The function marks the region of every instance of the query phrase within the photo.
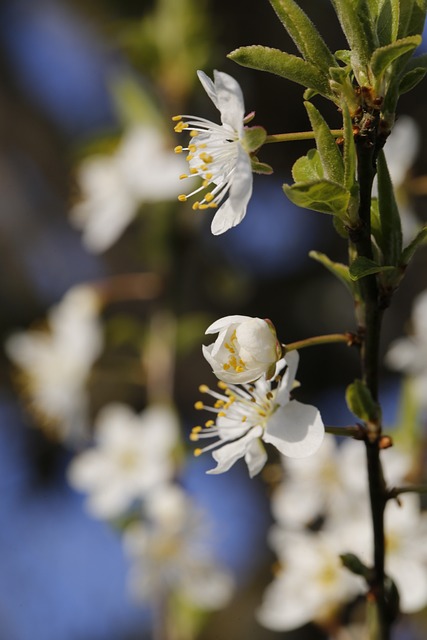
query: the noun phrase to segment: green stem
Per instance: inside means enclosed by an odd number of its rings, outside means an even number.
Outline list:
[[[313,131],[306,132],[298,132],[267,135],[267,136],[263,144],[271,143],[284,142],[297,141],[310,140],[315,139],[315,135]],[[337,130],[331,130],[331,133],[334,137],[339,138],[343,136],[343,132],[342,128]]]
[[[385,574],[384,569],[385,545],[384,528],[384,511],[387,498],[380,457],[380,447],[381,427],[379,423],[368,423],[367,428],[366,446],[367,463],[374,543],[374,561],[372,582],[370,582],[371,594],[376,604],[378,617],[378,630],[373,629],[369,640],[390,640],[390,627],[387,612],[384,583]],[[380,306],[377,279],[374,274],[359,280],[363,304],[363,326],[359,328],[363,341],[361,352],[362,377],[374,400],[378,400],[379,360],[379,347],[382,313]],[[356,143],[358,162],[358,177],[360,192],[359,219],[359,227],[352,237],[358,255],[372,260],[371,227],[370,218],[372,185],[376,170],[377,147],[375,138],[371,140],[361,136]]]
[[[349,347],[355,344],[359,344],[359,339],[355,334],[348,332],[344,333],[328,334],[320,336],[316,336],[298,341],[282,345],[284,354],[291,351],[317,345],[335,343],[346,343]]]
[[[335,436],[352,437],[361,440],[365,438],[365,429],[360,425],[354,425],[339,427],[325,425],[325,432]]]

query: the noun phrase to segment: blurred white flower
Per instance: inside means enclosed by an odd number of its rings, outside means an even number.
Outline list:
[[[266,461],[267,457],[262,441],[273,444],[284,456],[295,457],[303,457],[316,453],[323,439],[324,427],[319,411],[315,407],[291,400],[290,393],[294,384],[299,357],[296,352],[290,352],[277,366],[277,374],[274,381],[270,382],[263,377],[251,385],[227,385],[223,382],[219,382],[219,387],[223,393],[210,390],[205,384],[200,387],[201,392],[212,396],[216,400],[213,408],[200,401],[195,404],[196,409],[204,409],[216,413],[216,421],[210,420],[205,423],[205,427],[197,426],[192,429],[191,440],[196,441],[208,438],[218,438],[215,442],[203,448],[195,449],[195,456],[213,449],[212,455],[218,465],[207,473],[224,473],[239,459],[244,457],[251,477],[260,472]],[[286,371],[282,377],[278,375],[286,364]]]
[[[68,478],[71,485],[81,491],[88,493],[86,504],[88,510],[94,517],[110,519],[122,516],[135,500],[141,500],[160,483],[168,482],[175,471],[171,453],[178,442],[178,425],[176,416],[172,409],[165,406],[150,406],[138,415],[128,406],[116,403],[108,405],[100,412],[95,425],[95,446],[83,452],[74,458],[68,469]]]
[[[185,598],[194,605],[204,609],[215,609],[223,607],[231,597],[233,589],[233,582],[229,573],[215,562],[209,546],[209,531],[204,517],[191,501],[188,495],[176,485],[165,485],[159,487],[147,497],[144,507],[144,522],[135,523],[126,528],[124,538],[125,548],[133,561],[130,577],[131,590],[138,600],[164,602],[169,596],[176,594]]]
[[[141,204],[160,202],[174,199],[180,191],[179,172],[184,170],[184,164],[180,158],[171,156],[165,145],[165,139],[157,129],[151,126],[138,125],[131,128],[125,133],[115,153],[111,155],[96,155],[83,161],[78,170],[77,178],[82,194],[82,201],[75,205],[71,212],[71,220],[83,233],[83,241],[87,248],[94,252],[102,252],[109,248],[119,237],[135,216]]]
[[[386,363],[393,369],[401,371],[406,374],[412,379],[415,392],[418,400],[423,408],[427,408],[427,291],[423,291],[415,300],[412,313],[412,323],[413,335],[409,337],[401,338],[392,343],[386,356]]]
[[[340,547],[339,538],[323,532],[314,533],[305,531],[295,532],[287,532],[276,528],[271,531],[271,544],[278,556],[280,568],[272,583],[266,589],[261,607],[258,612],[258,619],[262,625],[275,631],[285,631],[299,627],[311,621],[324,622],[334,617],[341,606],[352,600],[363,591],[363,582],[361,578],[354,575],[344,568],[338,556]]]
[[[274,375],[276,364],[281,358],[282,350],[274,327],[270,321],[244,316],[234,315],[219,319],[209,326],[205,333],[210,334],[219,333],[216,341],[211,345],[202,347],[204,356],[211,366],[215,375],[221,380],[228,383],[243,383],[252,382],[264,374],[268,377]]]
[[[87,411],[88,399],[85,387],[92,365],[99,355],[103,345],[102,327],[99,318],[99,299],[94,290],[88,286],[81,285],[71,288],[57,306],[53,307],[47,316],[47,330],[31,330],[10,336],[5,345],[7,354],[20,369],[24,392],[28,398],[31,408],[41,421],[41,425],[54,432],[57,437],[71,443],[76,443],[87,434]]]
[[[285,472],[284,480],[277,486],[272,497],[272,510],[276,521],[285,526],[306,525],[321,517],[333,517],[336,513],[341,517],[345,512],[350,519],[353,511],[365,505],[368,486],[366,467],[366,450],[363,442],[347,438],[339,447],[333,437],[327,436],[323,441],[316,455],[299,460],[287,458],[282,458]],[[395,446],[381,452],[385,478],[390,487],[403,484],[413,465],[411,455]]]
[[[203,181],[201,187],[197,188],[189,194],[179,196],[180,201],[184,201],[196,194],[206,190],[213,184],[213,189],[204,194],[203,199],[192,204],[194,210],[218,209],[212,221],[211,230],[214,235],[221,234],[240,223],[244,217],[252,192],[252,171],[250,157],[244,145],[244,102],[241,89],[236,80],[226,73],[214,71],[214,83],[203,71],[198,71],[198,76],[205,90],[220,113],[221,125],[199,117],[189,115],[175,116],[174,120],[178,121],[174,131],[180,132],[190,130],[191,140],[187,148],[181,146],[175,147],[176,152],[188,151],[189,174],[182,174],[183,179],[196,176],[201,177]],[[223,202],[227,194],[229,199]]]

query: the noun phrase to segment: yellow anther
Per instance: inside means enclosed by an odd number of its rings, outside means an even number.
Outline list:
[[[200,203],[199,207],[197,207],[201,210],[205,210],[211,207],[208,206],[210,205]]]
[[[198,448],[197,447],[194,451],[194,456],[197,457],[201,455],[202,453],[202,449]]]
[[[195,167],[191,167],[193,168],[190,168],[190,174],[192,174],[193,175],[198,173],[198,171]]]
[[[198,210],[200,208],[200,204],[197,200],[192,206],[193,211],[194,210]]]
[[[175,132],[179,133],[188,128],[189,127],[188,123],[183,123],[185,122],[181,121],[174,127]]]
[[[226,413],[222,411],[218,413],[218,417],[225,417],[226,415]]]
[[[196,145],[192,144],[190,144],[188,148],[191,153],[195,153],[197,149]]]
[[[186,202],[187,200],[187,196],[185,194],[181,194],[178,196],[178,200],[181,202]]]
[[[236,372],[239,373],[244,372],[245,370],[245,368],[240,365],[239,365],[235,367]]]
[[[208,187],[209,183],[210,184],[208,180],[205,179],[202,184],[202,185],[204,188]]]
[[[180,121],[182,118],[182,116],[180,115],[176,115],[172,117],[172,121]]]
[[[214,199],[214,195],[210,192],[205,194],[204,198],[208,203],[212,201]]]
[[[226,383],[222,381],[218,381],[217,385],[220,389],[225,390],[229,389]]]
[[[199,148],[202,149],[206,148],[207,144],[206,146],[206,143],[201,143],[203,144],[199,144]]]
[[[202,401],[197,401],[194,405],[194,407],[196,410],[200,410],[204,409],[204,405]]]
[[[199,386],[199,392],[202,393],[208,393],[209,391],[209,387],[205,384],[203,384]]]
[[[211,173],[206,173],[204,177],[205,177],[205,180],[210,181],[212,180],[213,176],[213,174]]]
[[[190,153],[190,155],[189,153],[186,157],[186,161],[188,161],[188,162],[192,160],[194,156],[194,155]]]
[[[192,433],[200,433],[198,432],[202,431],[202,427],[198,425],[199,426],[194,426],[192,429]]]
[[[189,177],[188,174],[182,174],[179,176],[180,180],[181,180],[185,179]]]
[[[202,166],[201,164],[200,171],[204,172],[207,171],[208,167],[206,164],[203,164]]]
[[[223,368],[226,372],[227,371],[230,369],[230,364],[226,363],[224,365],[223,363]]]
[[[197,442],[199,439],[199,437],[197,433],[192,432],[189,437],[190,441]]]
[[[182,145],[179,145],[175,147],[174,150],[175,153],[182,153],[183,149]]]
[[[197,137],[199,134],[199,132],[194,130],[193,129],[190,133],[190,136],[193,137]]]
[[[209,203],[209,208],[217,209],[216,208],[218,207],[218,203],[214,202],[210,202],[212,203]]]
[[[205,152],[202,152],[200,155],[201,160],[205,163],[208,164],[212,162],[213,161],[213,157]]]
[[[216,400],[216,402],[214,404],[214,408],[220,408],[224,406],[224,401],[222,400]]]
[[[247,416],[243,416],[242,419],[242,421],[243,423],[247,421]]]
[[[205,427],[209,428],[213,426],[214,426],[215,423],[214,420],[209,420],[205,422]]]

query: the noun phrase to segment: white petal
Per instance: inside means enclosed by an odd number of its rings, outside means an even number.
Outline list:
[[[202,71],[198,69],[197,74],[202,85],[208,95],[218,110],[220,109],[218,100],[217,96],[217,92],[213,81]]]
[[[324,434],[324,426],[319,411],[313,406],[303,404],[294,400],[284,406],[279,408],[272,416],[268,422],[267,428],[263,436],[263,440],[272,444],[284,455],[297,458],[307,456],[313,454],[320,446],[323,440]]]
[[[407,559],[403,558],[390,558],[389,566],[386,570],[395,581],[399,591],[401,610],[405,613],[412,613],[424,608],[427,603],[427,570],[425,565],[416,560]]]
[[[249,156],[239,144],[238,155],[235,170],[231,184],[229,197],[220,207],[213,218],[211,226],[211,232],[215,235],[219,235],[240,223],[246,214],[247,206],[252,194],[252,170]]]
[[[231,126],[233,130],[237,132],[240,138],[243,131],[244,107],[244,103],[243,94],[239,84],[233,77],[223,72],[215,71],[214,74],[215,86],[219,109],[221,114],[221,119],[222,123]]]
[[[285,355],[284,359],[278,362],[282,368],[284,362],[287,366],[287,368],[283,377],[278,387],[277,392],[276,399],[279,404],[283,405],[287,403],[289,398],[289,394],[293,387],[299,362],[299,355],[297,351],[291,351]],[[278,372],[276,371],[276,376]]]
[[[267,454],[261,440],[257,438],[256,440],[253,440],[245,456],[245,462],[247,463],[249,474],[251,478],[258,474],[262,469],[265,465],[267,461]]]
[[[218,474],[229,470],[237,460],[245,456],[250,449],[254,439],[260,437],[262,434],[262,427],[256,427],[252,429],[244,436],[238,440],[225,445],[213,452],[213,457],[217,463],[217,467],[208,471],[207,474]]]
[[[206,329],[205,334],[217,333],[222,330],[228,328],[232,324],[236,324],[253,319],[249,316],[237,315],[230,315],[225,317],[224,317],[217,320],[213,323]]]

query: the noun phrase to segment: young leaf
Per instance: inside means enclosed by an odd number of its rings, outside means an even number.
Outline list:
[[[359,256],[354,260],[350,266],[349,273],[352,280],[356,281],[364,277],[381,272],[391,271],[396,268],[393,266],[383,266],[378,264],[372,260],[363,256]]]
[[[403,76],[398,88],[399,96],[410,91],[422,81],[426,74],[427,70],[423,68],[419,67],[408,72]]]
[[[355,285],[350,276],[349,271],[349,267],[344,264],[332,261],[326,254],[312,250],[309,253],[309,257],[317,261],[321,264],[338,278],[346,287],[350,292],[353,296],[355,289]]]
[[[396,41],[390,44],[375,50],[372,56],[370,64],[374,76],[378,78],[382,76],[384,73],[396,59],[418,47],[421,42],[421,36],[417,35],[415,36],[410,36]]]
[[[320,212],[343,217],[345,216],[350,196],[349,192],[342,186],[336,183],[326,180],[319,180],[319,181],[307,183],[297,183],[293,185],[283,185],[284,192],[291,201],[298,206]]]
[[[400,0],[400,12],[398,37],[400,38],[417,34],[421,34],[423,30],[426,15],[427,5],[426,0]]]
[[[344,165],[345,171],[344,180],[344,184],[347,189],[351,190],[355,182],[357,157],[353,131],[353,125],[347,104],[345,102],[342,104],[343,122],[344,146]]]
[[[311,149],[306,156],[299,158],[294,164],[292,170],[292,175],[295,182],[313,182],[324,178],[324,172],[319,152],[315,149]]]
[[[371,15],[365,0],[331,0],[336,12],[349,45],[352,52],[352,56],[358,66],[365,67],[368,63],[373,51],[376,47],[372,24],[369,24],[371,20]]]
[[[383,46],[395,41],[398,35],[400,10],[399,0],[383,0],[379,3],[376,24],[376,31],[380,46]]]
[[[329,127],[317,109],[309,102],[304,102],[316,139],[316,144],[323,166],[325,177],[333,182],[344,185],[344,167],[343,158]]]
[[[401,259],[401,263],[406,266],[410,261],[418,248],[422,245],[426,243],[427,237],[427,226],[424,226],[418,233],[408,246],[403,250]]]
[[[346,400],[348,408],[352,413],[365,422],[375,422],[379,420],[380,416],[380,407],[373,399],[371,393],[362,380],[357,379],[347,387],[346,394]]]
[[[276,49],[259,45],[251,45],[253,46],[241,47],[231,52],[227,57],[243,66],[275,74],[302,85],[317,92],[326,97],[332,99],[333,97],[329,85],[327,76],[319,70],[319,68],[301,58]]]
[[[295,43],[305,60],[319,67],[327,74],[330,67],[337,65],[334,57],[328,48],[323,39],[312,22],[302,9],[298,6],[294,0],[269,0],[272,6],[287,31]]]
[[[400,216],[397,204],[395,199],[393,186],[388,169],[384,152],[381,150],[378,156],[377,166],[378,178],[378,206],[381,229],[381,242],[380,247],[382,251],[385,263],[391,265],[398,265],[401,256],[402,246],[402,233]]]

